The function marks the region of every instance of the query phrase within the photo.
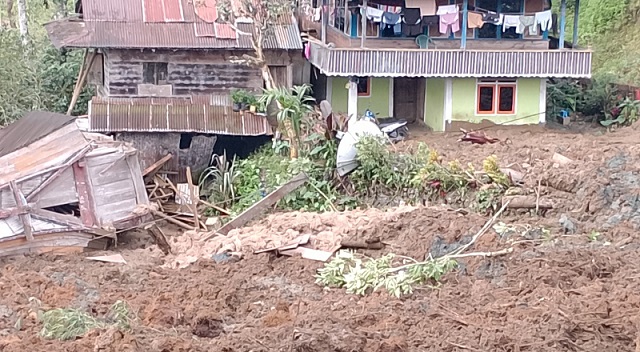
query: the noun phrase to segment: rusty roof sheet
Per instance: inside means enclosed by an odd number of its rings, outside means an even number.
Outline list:
[[[69,18],[48,23],[44,25],[54,46],[72,48],[155,48],[178,49],[252,49],[250,38],[246,34],[236,33],[230,25],[211,21],[218,17],[216,11],[206,8],[195,9],[202,1],[184,0],[83,0],[83,19]],[[293,14],[274,27],[273,33],[266,38],[265,49],[301,50],[303,47],[297,23]],[[251,33],[253,25],[244,23],[237,23],[243,33]],[[215,0],[205,0],[209,7],[215,5]]]
[[[89,117],[89,130],[93,132],[186,132],[246,136],[272,135],[272,129],[265,116],[248,112],[233,112],[230,106],[215,105],[199,103],[187,103],[183,100],[171,101],[171,98],[154,101],[148,99],[142,100],[135,98],[114,100],[101,98],[95,98],[90,102]]]
[[[310,62],[328,76],[412,77],[528,77],[545,78],[549,77],[584,78],[591,78],[591,67],[592,53],[588,51],[566,50],[519,51],[481,50],[427,50],[411,49],[405,50],[377,49],[346,49],[328,48],[316,43],[311,43]]]
[[[17,121],[0,130],[0,157],[4,156],[29,145],[57,130],[71,123],[75,122],[76,117],[49,112],[37,111],[27,113],[27,114]]]

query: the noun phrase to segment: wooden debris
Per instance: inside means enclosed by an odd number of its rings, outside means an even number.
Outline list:
[[[339,249],[339,246],[332,249],[334,250],[328,251],[319,250],[303,247],[298,247],[294,249],[283,251],[278,252],[283,255],[290,256],[300,255],[302,258],[319,261],[321,262],[325,262],[332,256],[335,251]]]
[[[273,247],[255,251],[254,253],[256,254],[268,252],[273,251],[283,251],[297,248],[299,246],[305,245],[309,242],[310,238],[310,235],[306,234],[308,235],[304,235],[297,238],[291,242],[283,246],[277,247]]]
[[[112,263],[127,264],[126,260],[123,258],[121,254],[116,254],[112,255],[89,257],[85,258],[89,260],[98,261]]]
[[[252,220],[285,196],[301,186],[308,180],[308,176],[304,173],[300,173],[289,181],[253,205],[231,221],[226,224],[216,232],[219,234],[226,235],[233,229],[241,227]],[[206,241],[216,236],[215,232],[203,239]]]
[[[143,172],[143,177],[146,177],[145,178],[154,176],[160,169],[162,166],[172,159],[173,155],[169,153],[164,157],[157,161],[153,164],[146,168]]]
[[[164,219],[187,230],[193,230],[193,226],[191,226],[164,213],[160,211],[152,209],[151,212],[155,215]]]
[[[496,143],[500,141],[499,139],[495,138],[488,137],[484,132],[480,131],[467,131],[463,129],[460,129],[463,135],[458,141],[466,142],[470,142],[473,144],[487,144],[487,143],[491,144]]]
[[[536,209],[536,208],[545,210],[554,208],[552,202],[547,200],[541,200],[537,201],[536,197],[532,196],[504,196],[502,199],[502,204],[508,204],[507,208],[512,209]]]
[[[156,224],[152,224],[145,227],[145,228],[153,238],[154,238],[155,242],[164,254],[167,255],[171,253],[171,247],[166,238],[166,237],[160,228]]]
[[[344,248],[361,249],[368,249],[377,250],[382,249],[384,248],[384,244],[378,239],[377,240],[371,241],[363,241],[365,242],[357,241],[342,241],[340,245]]]

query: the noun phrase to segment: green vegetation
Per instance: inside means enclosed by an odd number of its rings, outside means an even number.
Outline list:
[[[35,1],[28,4],[30,42],[28,46],[22,46],[18,28],[9,28],[6,22],[0,32],[0,83],[0,126],[11,122],[20,117],[24,112],[32,110],[45,110],[66,113],[71,97],[82,58],[82,51],[60,51],[52,47],[42,25],[59,14],[60,8],[57,0],[54,6],[47,7],[41,2]],[[73,112],[78,115],[87,113],[87,102],[93,94],[90,88],[86,88],[81,95]],[[7,18],[5,3],[0,10],[2,20]],[[17,6],[14,4],[13,15],[16,16]],[[71,1],[66,8],[72,8]]]
[[[68,308],[58,308],[47,311],[42,314],[40,319],[43,325],[41,332],[41,336],[47,339],[70,340],[83,336],[91,330],[113,327],[124,330],[131,329],[131,322],[135,319],[128,304],[122,301],[118,301],[111,306],[109,312],[105,318],[99,319],[81,310]]]

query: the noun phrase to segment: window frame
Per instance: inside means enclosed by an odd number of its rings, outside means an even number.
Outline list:
[[[371,95],[371,81],[370,77],[357,77],[357,79],[358,81],[364,79],[368,80],[367,81],[366,88],[367,88],[365,92],[362,93],[358,92],[358,97],[370,97]]]
[[[478,79],[476,83],[475,111],[475,115],[480,116],[503,116],[516,115],[517,107],[517,79]],[[513,99],[510,111],[499,111],[500,103],[500,91],[504,88],[513,88]],[[480,111],[481,88],[492,88],[493,92],[492,107],[492,111]]]
[[[142,78],[143,84],[160,85],[165,85],[169,84],[168,81],[168,62],[143,62],[143,76]],[[146,74],[148,69],[151,69],[153,72],[153,80],[149,83],[146,79],[147,75]],[[164,71],[165,76],[164,80],[159,79],[158,71]]]

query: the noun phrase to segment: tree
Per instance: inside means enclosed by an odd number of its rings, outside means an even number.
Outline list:
[[[28,18],[26,0],[18,0],[18,6],[19,28],[22,44],[26,47],[30,45],[30,42],[28,26]]]
[[[294,3],[290,0],[219,0],[217,3],[218,16],[220,21],[231,25],[235,30],[241,34],[250,34],[252,39],[252,44],[254,51],[253,55],[244,54],[241,58],[237,58],[233,61],[247,64],[256,67],[260,69],[267,90],[275,88],[275,84],[267,63],[264,50],[264,45],[266,40],[274,31],[274,26],[285,21],[290,20],[294,7]],[[253,33],[245,33],[236,26],[237,20],[241,18],[250,20],[253,24]]]
[[[261,102],[265,105],[269,105],[273,102],[277,103],[279,107],[279,111],[277,115],[279,125],[283,126],[288,138],[290,142],[290,159],[298,158],[298,153],[300,142],[300,136],[302,132],[302,127],[309,124],[309,115],[313,110],[311,104],[315,100],[310,96],[311,87],[305,84],[300,86],[295,86],[292,90],[280,87],[265,90],[264,94],[261,98]]]

